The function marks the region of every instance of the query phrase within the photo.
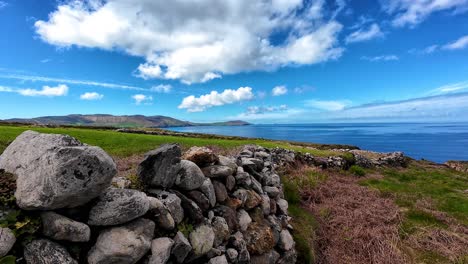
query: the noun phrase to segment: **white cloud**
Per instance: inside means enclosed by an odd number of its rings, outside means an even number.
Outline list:
[[[284,87],[283,85],[281,86],[277,86],[272,89],[272,95],[274,96],[278,96],[285,95],[288,91],[288,90],[285,85]]]
[[[8,6],[8,3],[4,2],[5,1],[0,1],[0,9],[2,9],[7,6]]]
[[[40,90],[32,89],[24,89],[18,90],[18,93],[24,96],[43,96],[52,97],[63,96],[67,95],[69,89],[67,85],[61,84],[55,87],[45,86]]]
[[[282,112],[288,110],[288,109],[287,105],[282,105],[278,106],[254,106],[248,107],[245,113],[247,115],[254,115],[267,113],[276,112]]]
[[[140,103],[150,104],[150,103],[153,99],[153,97],[152,96],[148,96],[143,94],[136,94],[131,97],[131,98],[135,100],[135,104],[138,105],[142,104]]]
[[[9,87],[1,86],[0,87],[0,92],[15,92],[15,89]]]
[[[465,82],[461,82],[452,84],[445,85],[435,89],[431,90],[428,94],[433,95],[437,95],[453,93],[460,92],[464,90],[468,89],[468,81],[463,81]]]
[[[467,47],[468,47],[468,35],[466,35],[453,42],[447,44],[443,46],[443,49],[452,50],[456,50],[463,49]]]
[[[350,105],[350,101],[334,101],[328,100],[330,101],[324,100],[318,100],[312,99],[314,100],[309,100],[305,101],[306,108],[307,107],[314,108],[314,109],[326,111],[339,111]]]
[[[193,95],[184,98],[182,102],[178,107],[180,109],[187,109],[188,112],[199,112],[204,111],[208,108],[215,106],[220,106],[228,104],[250,100],[254,98],[254,95],[251,87],[241,87],[236,90],[228,89],[225,90],[221,93],[214,91],[208,94],[202,95],[200,97],[196,97]]]
[[[52,61],[52,59],[46,58],[47,59],[43,59],[39,62],[43,63],[47,63]]]
[[[468,0],[381,0],[382,8],[388,13],[395,16],[392,22],[393,25],[398,27],[409,26],[415,26],[423,21],[434,12],[447,11],[454,11],[451,13],[456,14],[463,13],[468,11]]]
[[[106,88],[116,89],[131,90],[147,91],[149,89],[146,89],[139,87],[119,84],[100,82],[86,80],[82,80],[66,79],[49,77],[39,76],[22,75],[14,74],[0,74],[0,78],[9,79],[14,79],[24,81],[28,81],[37,82],[35,81],[44,82],[54,82],[61,83],[74,84],[92,86],[96,86]]]
[[[308,65],[322,62],[340,57],[343,51],[338,45],[337,36],[343,26],[332,18],[323,16],[333,13],[324,11],[325,0],[272,0],[254,1],[248,0],[226,1],[210,0],[188,1],[120,0],[99,1],[95,0],[61,2],[54,12],[50,13],[47,21],[36,21],[35,26],[37,34],[46,42],[61,47],[77,46],[110,50],[122,50],[128,54],[145,58],[146,62],[138,66],[135,74],[145,79],[159,78],[166,79],[179,79],[186,83],[205,82],[229,74],[257,70],[271,70],[289,65]],[[268,40],[278,32],[284,32],[287,37],[274,44]]]
[[[371,57],[365,56],[361,57],[361,60],[365,60],[373,62],[384,61],[398,61],[399,59],[399,57],[395,55],[379,55],[381,56],[377,56]]]
[[[439,50],[440,46],[435,44],[436,45],[432,45],[425,47],[427,48],[421,49],[413,49],[409,50],[409,53],[414,54],[421,54],[419,55],[431,54]]]
[[[160,93],[167,93],[171,92],[172,88],[172,86],[171,85],[159,84],[161,85],[153,86],[151,89],[151,91],[154,91]]]
[[[361,28],[358,30],[350,34],[346,39],[346,43],[350,43],[361,42],[371,40],[376,38],[380,38],[384,37],[384,33],[381,30],[378,24],[374,23],[367,28]]]
[[[100,100],[105,96],[96,92],[87,92],[85,93],[81,95],[80,94],[80,99],[85,100]]]

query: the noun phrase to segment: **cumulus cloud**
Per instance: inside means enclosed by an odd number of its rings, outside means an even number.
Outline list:
[[[443,46],[443,49],[450,50],[456,50],[463,49],[467,47],[468,47],[468,35],[466,35],[453,42],[447,44]]]
[[[184,98],[182,102],[178,107],[180,109],[187,109],[188,112],[200,112],[204,111],[208,108],[215,106],[220,106],[250,100],[254,98],[254,95],[251,87],[241,87],[236,90],[228,89],[225,90],[221,93],[214,91],[208,94],[202,95],[200,97],[196,97],[193,95]]]
[[[136,94],[131,97],[135,102],[136,105],[139,105],[143,103],[148,104],[153,100],[153,98],[152,96],[148,96],[143,94]]]
[[[367,41],[377,38],[381,38],[385,35],[384,34],[381,30],[378,24],[374,23],[367,28],[360,28],[359,30],[355,31],[348,36],[347,37],[345,41],[347,42],[345,43],[351,43]]]
[[[395,55],[379,55],[381,56],[377,56],[371,57],[365,56],[361,57],[361,60],[365,60],[373,62],[384,61],[398,61],[399,59],[399,57]]]
[[[332,12],[324,12],[325,0],[274,0],[254,1],[248,0],[226,1],[210,0],[190,1],[116,0],[101,1],[97,0],[75,1],[62,2],[46,21],[40,20],[35,23],[36,33],[46,42],[61,47],[77,46],[110,50],[121,50],[131,55],[142,57],[147,61],[137,67],[135,75],[145,79],[159,78],[166,79],[179,79],[186,83],[205,82],[222,77],[222,75],[255,70],[271,70],[289,65],[307,65],[339,58],[344,50],[338,46],[337,37],[343,26],[332,18],[323,16]],[[279,42],[271,43],[270,38],[278,32],[283,32],[285,37]]]
[[[344,109],[351,103],[348,101],[342,101],[322,100],[318,100],[312,99],[314,100],[307,100],[305,103],[306,107],[314,108],[315,109],[325,111],[339,111]]]
[[[277,86],[272,89],[272,95],[275,96],[279,96],[284,95],[288,92],[288,88],[287,90],[286,86],[282,85],[283,86]]]
[[[447,11],[452,11],[453,14],[463,13],[468,11],[468,0],[381,0],[382,7],[388,14],[394,15],[394,19],[392,20],[392,24],[397,27],[410,26],[414,26],[422,22],[434,12]]]
[[[169,85],[159,84],[161,85],[153,86],[151,89],[151,91],[154,91],[160,93],[167,93],[171,92],[172,88],[172,87],[173,86]]]
[[[80,99],[85,100],[100,100],[105,96],[96,92],[87,92],[85,93],[80,95]]]
[[[69,89],[67,85],[61,84],[60,85],[53,87],[47,86],[43,86],[41,90],[31,89],[22,89],[18,90],[18,93],[24,96],[41,96],[52,97],[63,96],[67,95]]]

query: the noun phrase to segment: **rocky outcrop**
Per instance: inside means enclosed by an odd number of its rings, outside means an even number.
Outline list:
[[[119,188],[111,187],[111,181],[115,173],[115,165],[110,157],[99,148],[88,146],[71,137],[58,135],[46,135],[33,132],[24,132],[7,150],[0,158],[1,168],[18,176],[18,189],[15,194],[22,208],[30,210],[41,210],[42,227],[38,236],[52,239],[35,239],[24,247],[24,259],[29,263],[88,263],[92,264],[125,263],[210,263],[215,264],[236,263],[294,263],[296,257],[295,244],[289,229],[288,203],[283,197],[281,180],[275,169],[278,165],[271,150],[256,146],[246,146],[237,157],[218,156],[206,148],[192,148],[184,154],[177,144],[168,144],[147,153],[138,168],[138,177],[143,185],[141,190],[128,189],[129,185],[125,178],[113,182]],[[3,256],[9,252],[15,241],[8,229],[1,229],[0,252]],[[37,187],[37,191],[25,182],[29,178]],[[66,182],[72,174],[79,177]]]
[[[448,161],[444,164],[447,166],[457,171],[467,173],[468,171],[468,161]]]

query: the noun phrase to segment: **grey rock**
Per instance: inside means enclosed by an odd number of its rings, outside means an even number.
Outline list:
[[[128,179],[124,177],[114,177],[112,180],[112,186],[117,187],[115,188],[125,189],[130,187],[131,185],[131,181]]]
[[[285,264],[296,263],[297,259],[297,252],[295,250],[291,250],[284,253],[283,252],[281,259],[276,263],[279,264]]]
[[[137,173],[143,183],[148,186],[168,188],[172,187],[175,182],[180,166],[181,150],[179,146],[175,144],[166,144],[145,154],[145,158],[139,165]]]
[[[217,202],[223,203],[228,197],[228,194],[226,188],[224,184],[218,181],[214,180],[212,182],[215,192]]]
[[[282,250],[286,251],[291,250],[294,246],[295,244],[292,236],[288,230],[285,229],[281,231],[278,245]]]
[[[221,255],[223,256],[220,256],[213,258],[209,260],[208,264],[228,264],[228,262],[225,255]]]
[[[237,263],[241,264],[245,264],[250,263],[250,254],[247,248],[246,243],[246,242],[242,233],[241,232],[237,232],[229,237],[229,244],[233,246],[237,251],[238,252]]]
[[[232,191],[235,187],[236,183],[236,180],[234,176],[230,175],[226,178],[226,188],[228,191]]]
[[[122,226],[114,227],[103,230],[99,235],[95,244],[88,254],[88,263],[92,264],[131,263],[135,263],[143,257],[150,249],[155,227],[155,223],[147,219],[140,218]]]
[[[263,213],[265,216],[269,215],[271,211],[270,206],[270,199],[268,195],[262,194],[264,195],[261,195],[262,200],[261,204],[261,208]]]
[[[30,264],[77,264],[78,262],[72,258],[66,248],[56,243],[46,239],[38,239],[30,242],[24,248],[24,257],[27,263]]]
[[[280,184],[281,180],[279,175],[275,173],[272,173],[264,177],[263,178],[263,185],[272,186],[276,186],[277,188]]]
[[[154,239],[151,244],[151,254],[152,254],[149,260],[148,264],[165,264],[167,263],[169,259],[171,254],[171,250],[174,244],[173,240],[167,237],[162,237],[160,238]]]
[[[244,150],[240,152],[240,156],[243,157],[245,157],[250,158],[254,156],[252,155],[254,155],[252,151],[244,149]]]
[[[159,199],[152,197],[148,197],[149,203],[149,213],[154,221],[156,222],[157,226],[163,228],[161,229],[169,230],[173,230],[175,227],[175,221],[172,216],[169,210]]]
[[[185,259],[192,249],[192,247],[187,239],[181,232],[177,232],[177,233],[173,240],[174,242],[171,252],[172,255],[174,256],[177,263],[183,263]]]
[[[219,155],[219,160],[217,164],[220,165],[229,167],[234,171],[232,172],[236,172],[238,167],[234,158],[227,157],[225,156]]]
[[[200,191],[208,198],[211,206],[214,207],[216,204],[216,195],[214,187],[211,180],[208,178],[207,177],[200,188]]]
[[[244,204],[245,204],[246,201],[248,196],[247,190],[243,189],[239,189],[237,190],[232,194],[233,196],[243,202],[241,203]]]
[[[228,248],[226,251],[226,256],[229,262],[231,263],[235,263],[237,260],[239,253],[233,248]]]
[[[193,190],[198,188],[204,183],[205,177],[203,173],[200,169],[194,162],[186,160],[181,160],[180,164],[180,168],[177,174],[177,179],[176,177],[175,185],[181,189],[186,190]]]
[[[279,260],[280,256],[280,254],[274,250],[273,250],[261,255],[257,255],[251,256],[251,263],[254,264],[268,264],[275,263]]]
[[[280,192],[280,190],[276,187],[268,186],[264,186],[263,189],[268,195],[270,197],[274,199],[279,196]]]
[[[257,181],[254,177],[251,177],[251,185],[250,185],[253,190],[259,194],[263,194],[263,191],[261,183]]]
[[[233,168],[232,168],[228,166],[218,165],[214,165],[212,166],[206,167],[202,169],[202,170],[206,177],[213,178],[225,178],[228,176],[233,175],[234,171]]]
[[[215,257],[220,256],[224,253],[223,252],[221,249],[215,248],[211,248],[208,253],[205,254],[206,258],[210,259]]]
[[[199,206],[192,200],[187,197],[181,193],[176,191],[173,192],[181,199],[181,203],[182,207],[184,210],[184,214],[187,216],[196,224],[203,222],[204,218],[203,213]]]
[[[245,210],[242,209],[237,212],[237,217],[239,225],[239,227],[241,231],[245,231],[247,230],[249,226],[252,221],[251,217],[250,216]]]
[[[247,196],[244,206],[247,209],[252,209],[261,204],[262,203],[262,199],[260,195],[255,192],[251,190],[247,190],[246,192]]]
[[[226,206],[219,206],[213,209],[213,210],[216,216],[220,216],[223,217],[228,225],[231,232],[235,230],[237,230],[238,226],[237,216],[236,211]]]
[[[100,195],[96,204],[90,209],[88,224],[101,226],[116,225],[128,222],[145,214],[149,208],[149,200],[145,193],[135,190],[126,189],[108,188],[104,193]]]
[[[193,200],[200,208],[203,212],[208,211],[210,207],[210,201],[202,192],[195,190],[187,193],[187,196]]]
[[[0,257],[2,257],[6,255],[11,249],[15,243],[16,242],[16,238],[12,231],[8,228],[1,228],[0,226]]]
[[[84,145],[74,138],[66,135],[48,134],[42,134],[31,131],[25,131],[8,146],[0,157],[0,168],[17,176],[17,187],[15,195],[18,206],[26,210],[49,210],[83,205],[96,197],[111,184],[112,179],[116,173],[116,166],[111,157],[100,148]]]
[[[193,147],[192,147],[187,151],[183,154],[182,158],[186,160],[189,160],[201,167],[203,167],[214,164],[214,163],[218,162],[218,158],[213,152],[211,149],[204,147],[199,147],[195,146]]]
[[[224,241],[228,239],[230,234],[229,229],[229,227],[225,219],[222,217],[217,216],[213,218],[212,222],[212,226],[215,236],[214,242],[213,245],[215,247],[220,246]]]
[[[176,224],[178,224],[183,221],[184,215],[184,211],[181,205],[181,199],[175,194],[170,192],[159,190],[154,190],[154,189],[147,192],[152,195],[153,195],[161,201],[169,210]]]
[[[91,232],[89,226],[83,223],[75,221],[67,217],[58,214],[53,212],[45,212],[41,214],[43,233],[44,235],[51,238],[55,240],[63,240],[75,242],[85,242],[89,241]]]
[[[278,199],[277,202],[278,207],[277,207],[279,211],[280,214],[286,215],[288,214],[287,209],[288,211],[288,202],[284,199]]]
[[[264,151],[257,151],[259,152],[255,152],[254,157],[260,159],[265,159],[270,157],[270,155]]]
[[[250,187],[251,183],[251,177],[248,173],[244,172],[238,172],[235,176],[236,182],[238,185],[246,187]],[[240,166],[239,168],[241,168]]]
[[[189,235],[190,242],[192,246],[194,252],[196,256],[201,256],[207,253],[213,247],[215,236],[215,234],[210,226],[205,225],[201,225],[196,228]]]

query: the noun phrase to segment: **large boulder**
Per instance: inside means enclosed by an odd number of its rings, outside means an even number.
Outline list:
[[[111,157],[100,148],[83,144],[74,138],[66,135],[50,134],[43,134],[31,131],[26,131],[16,138],[7,148],[0,157],[0,168],[17,176],[17,188],[15,194],[17,204],[24,210],[49,210],[70,207],[74,207],[85,204],[99,195],[103,190],[109,186],[116,172],[116,166]]]
[[[16,241],[15,235],[13,233],[9,228],[0,228],[0,258],[6,255],[11,249],[15,243]]]
[[[88,254],[88,264],[94,264],[129,263],[135,263],[143,257],[150,249],[155,227],[155,223],[147,219],[141,218],[122,226],[109,228],[102,231],[99,235],[95,244]]]
[[[201,147],[193,146],[195,147],[191,147],[188,151],[186,151],[182,157],[183,159],[192,161],[193,162],[198,165],[198,166],[203,167],[214,164],[214,163],[218,162],[218,157],[214,154],[212,150],[205,147]]]
[[[185,160],[181,160],[180,164],[180,168],[177,174],[175,183],[178,188],[185,190],[193,190],[198,188],[202,185],[205,180],[205,176],[201,170],[196,164],[191,161]]]
[[[206,225],[203,225],[199,226],[193,231],[189,234],[190,243],[191,243],[195,255],[200,256],[204,255],[204,254],[208,253],[213,246],[215,238],[215,234],[210,226]]]
[[[135,190],[126,189],[108,188],[99,198],[96,204],[90,209],[88,224],[100,226],[116,225],[128,222],[145,214],[149,208],[149,200],[145,193]]]
[[[166,264],[169,259],[171,254],[171,250],[174,244],[173,240],[167,237],[163,237],[155,239],[154,239],[151,244],[151,254],[152,254],[149,260],[148,264]]]
[[[51,212],[45,212],[41,214],[42,223],[44,235],[51,238],[55,240],[63,240],[75,242],[85,242],[89,241],[91,233],[89,226],[83,223],[75,221],[69,218],[50,211]]]
[[[26,263],[31,264],[58,264],[56,263],[65,264],[77,264],[78,262],[72,258],[66,248],[56,243],[46,239],[37,239],[25,245],[24,250],[24,256]]]
[[[138,171],[138,175],[142,182],[148,186],[167,188],[173,187],[180,167],[181,150],[179,146],[175,144],[166,144],[145,154],[144,160],[139,164]]]

